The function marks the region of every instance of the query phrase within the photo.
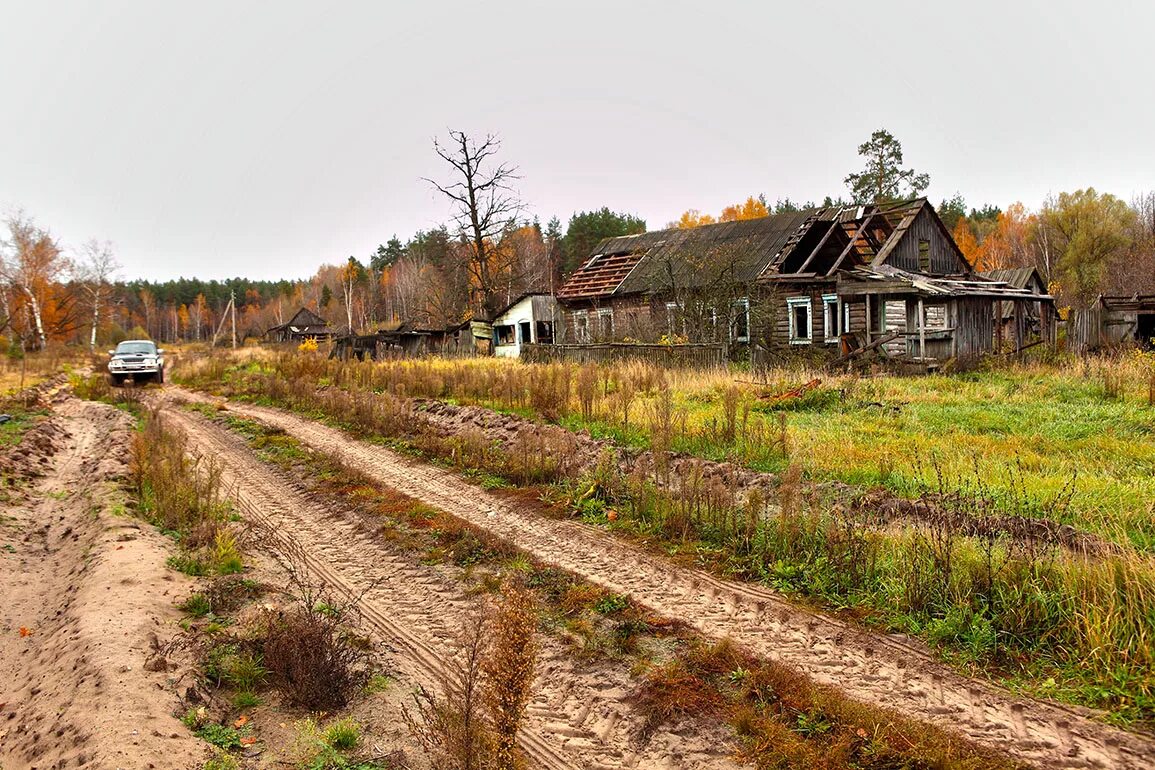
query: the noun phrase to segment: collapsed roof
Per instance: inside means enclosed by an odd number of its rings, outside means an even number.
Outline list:
[[[926,198],[879,206],[823,207],[685,229],[675,229],[604,239],[590,258],[569,278],[557,294],[563,300],[598,299],[687,288],[698,289],[717,284],[743,284],[762,279],[803,278],[825,278],[855,266],[888,264],[934,274],[969,273],[973,272]],[[919,243],[937,243],[934,258],[921,263],[917,245],[908,245],[907,232],[918,232]]]

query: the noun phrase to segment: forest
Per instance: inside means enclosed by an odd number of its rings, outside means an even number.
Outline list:
[[[315,310],[337,327],[364,331],[388,322],[405,321],[422,328],[441,328],[471,318],[487,318],[524,291],[554,291],[603,238],[646,232],[649,223],[634,214],[603,208],[573,213],[565,223],[555,215],[543,223],[514,191],[517,168],[501,161],[501,140],[493,136],[475,138],[452,130],[446,143],[435,143],[435,151],[446,163],[446,179],[431,183],[450,203],[445,224],[403,238],[390,234],[373,252],[347,256],[317,255],[318,269],[309,278],[276,280],[178,278],[155,283],[122,275],[113,244],[94,239],[75,247],[54,237],[51,226],[20,210],[7,214],[0,233],[0,343],[10,355],[46,347],[50,342],[104,344],[132,337],[148,337],[167,342],[212,340],[234,296],[239,337],[258,337],[303,306]],[[1137,194],[1130,201],[1091,187],[1052,195],[1032,205],[1020,201],[972,207],[960,192],[940,201],[936,209],[975,270],[1033,266],[1039,270],[1061,309],[1089,306],[1099,294],[1155,293],[1155,190]],[[691,207],[661,228],[692,227],[823,206],[875,203],[920,197],[930,184],[930,176],[904,167],[901,143],[882,128],[858,148],[866,165],[845,178],[846,197],[804,202],[753,194],[713,215]]]

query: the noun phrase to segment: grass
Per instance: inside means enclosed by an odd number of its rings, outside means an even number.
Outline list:
[[[966,671],[981,670],[1030,692],[1106,709],[1120,723],[1155,720],[1155,646],[1155,568],[1146,552],[1155,511],[1155,411],[1147,401],[1152,358],[1136,353],[1129,358],[1053,366],[1020,366],[953,377],[833,379],[788,402],[759,398],[811,377],[809,373],[777,372],[763,385],[734,384],[729,375],[668,373],[637,365],[602,368],[478,361],[411,361],[346,365],[301,357],[251,358],[241,367],[216,358],[189,372],[192,381],[334,421],[360,435],[383,439],[477,476],[494,475],[521,486],[546,483],[586,521],[663,547],[733,577],[761,582],[828,608],[850,610],[868,623],[923,636]],[[466,430],[446,437],[423,419],[421,404],[406,397],[451,399],[556,420],[630,446],[679,451],[779,472],[777,500],[749,499],[692,473],[660,487],[643,475],[623,474],[612,461],[583,478],[564,463],[566,447],[506,447]],[[950,518],[882,527],[836,513],[814,482],[838,480],[888,488],[947,507]],[[1099,534],[1123,545],[1119,554],[1089,557],[997,534],[977,537],[956,525],[990,518],[1047,518]],[[453,533],[428,556],[465,566],[491,559],[482,539]]]
[[[345,364],[286,356],[261,359],[250,352],[246,366],[229,370],[226,360],[212,359],[184,375],[194,382],[241,393],[250,392],[245,384],[271,372],[358,389],[477,405],[549,421],[635,447],[661,446],[664,421],[671,450],[777,473],[796,463],[808,479],[884,486],[901,493],[936,482],[929,462],[932,457],[949,478],[963,478],[979,473],[996,492],[1024,491],[1039,512],[1077,476],[1068,522],[1143,549],[1155,549],[1155,411],[1148,400],[1155,355],[1136,352],[1122,358],[1064,362],[1058,365],[1024,364],[953,376],[859,378],[798,371],[769,372],[763,385],[736,381],[730,373],[663,372],[638,363],[598,369],[559,364],[533,365],[495,359],[421,360]],[[800,398],[774,403],[759,396],[780,393],[817,377],[823,383]],[[1008,477],[1007,466],[1021,470],[1020,478]]]
[[[751,762],[763,767],[889,768],[893,767],[1004,768],[1011,764],[979,753],[936,729],[902,720],[887,711],[843,701],[837,693],[812,687],[801,675],[740,653],[729,644],[711,645],[681,624],[650,615],[619,594],[610,593],[574,575],[541,562],[482,531],[370,480],[325,454],[308,452],[291,438],[260,423],[229,417],[226,423],[256,447],[275,435],[282,451],[266,456],[265,461],[295,473],[317,500],[349,501],[379,538],[413,553],[424,562],[457,566],[462,579],[484,592],[500,592],[507,585],[495,576],[513,576],[532,596],[539,613],[538,627],[569,642],[580,657],[620,664],[630,670],[639,688],[635,699],[655,730],[679,719],[715,718],[731,724]],[[357,726],[336,721],[323,730],[314,721],[298,724],[305,766],[329,767],[342,740],[355,742]],[[855,736],[836,761],[817,761],[846,742]],[[370,680],[368,690],[386,688],[387,679]],[[870,727],[869,741],[856,738],[863,725]],[[297,459],[303,452],[311,458],[303,468]]]

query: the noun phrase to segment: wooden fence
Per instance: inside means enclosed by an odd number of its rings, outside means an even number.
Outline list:
[[[580,363],[612,363],[627,360],[641,360],[661,367],[672,368],[695,368],[702,369],[723,367],[725,363],[724,346],[720,344],[679,344],[671,345],[628,343],[592,343],[559,345],[525,344],[521,345],[521,359],[528,362],[541,363],[557,361],[566,361]]]

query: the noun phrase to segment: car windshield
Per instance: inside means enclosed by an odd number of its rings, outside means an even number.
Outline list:
[[[117,354],[133,353],[140,354],[154,354],[156,349],[155,344],[150,341],[128,341],[119,343],[116,349]]]

